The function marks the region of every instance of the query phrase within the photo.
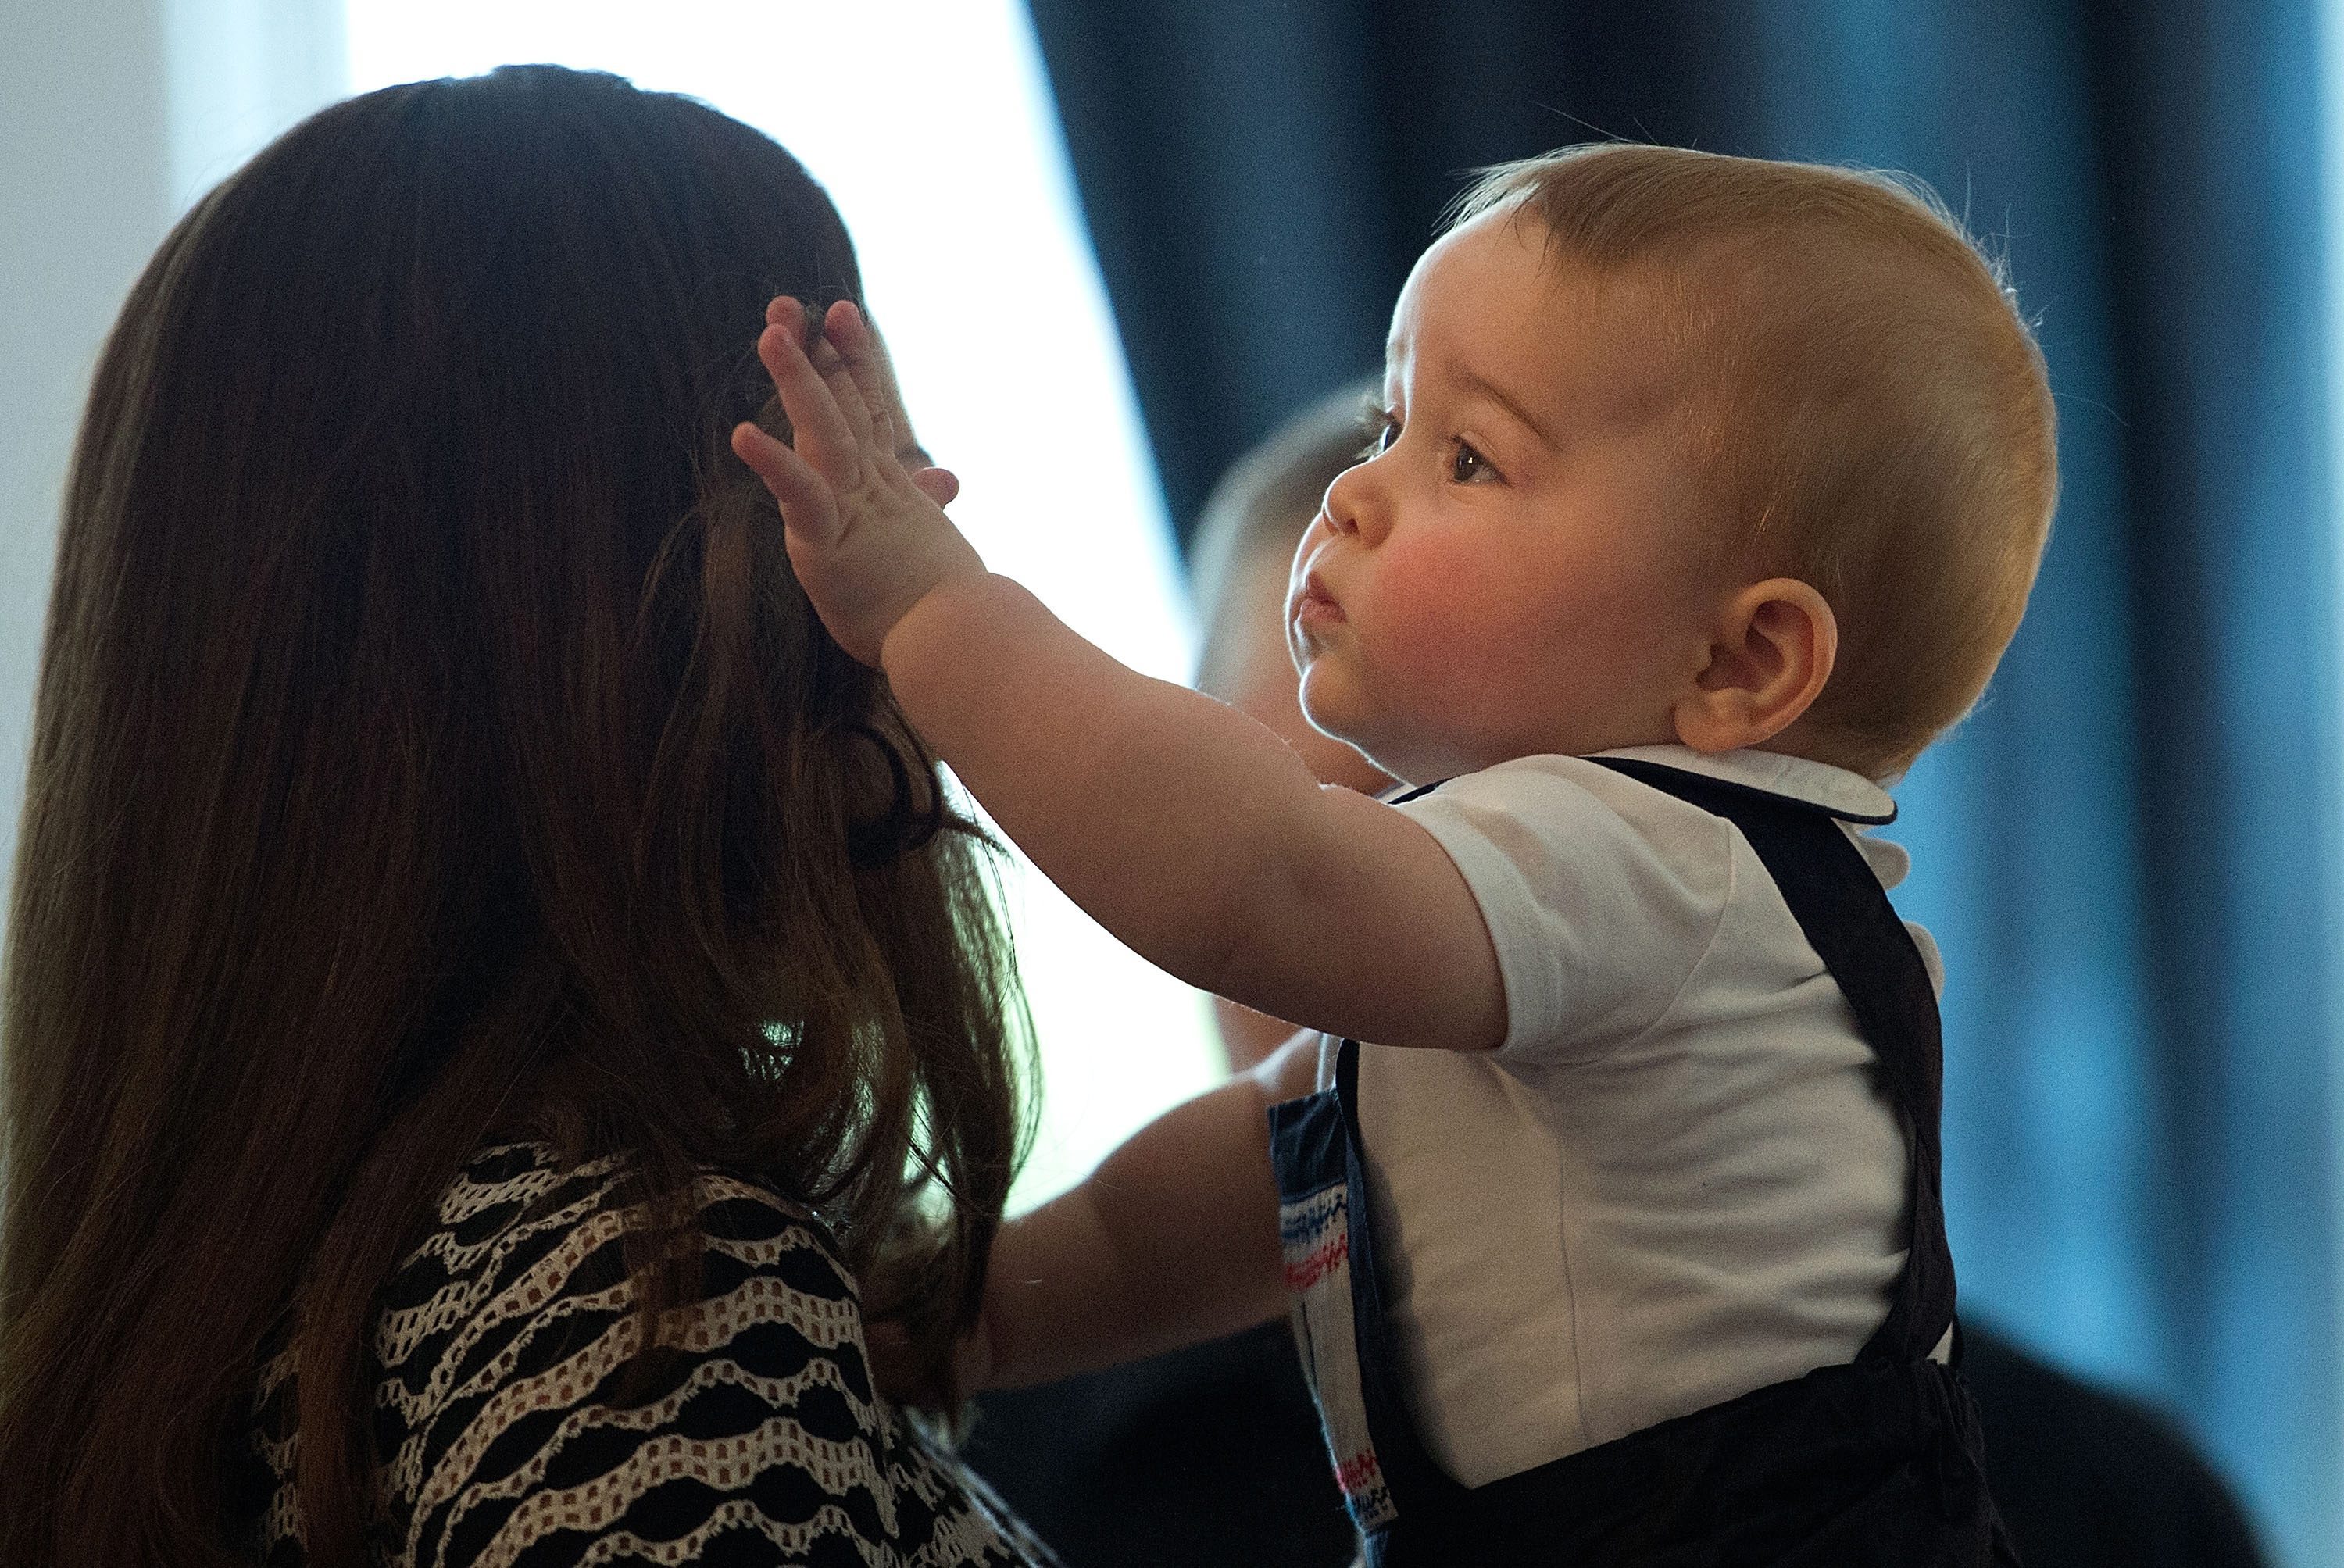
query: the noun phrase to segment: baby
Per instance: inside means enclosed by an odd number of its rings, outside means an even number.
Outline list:
[[[866,327],[842,303],[813,331],[793,300],[775,300],[759,346],[795,432],[793,447],[744,424],[734,445],[779,500],[798,577],[841,645],[883,670],[913,723],[1041,869],[1140,954],[1197,986],[1314,1031],[1136,1135],[1078,1189],[1003,1229],[961,1369],[964,1387],[1034,1382],[1292,1314],[1369,1563],[1987,1563],[2009,1556],[1979,1471],[1975,1411],[1954,1372],[1953,1282],[1938,1199],[1939,1051],[1935,948],[1887,905],[1904,853],[1859,831],[1894,814],[1882,786],[1974,703],[2019,622],[2056,491],[2052,407],[2040,356],[1999,279],[1935,204],[1873,176],[1661,148],[1603,145],[1492,170],[1415,268],[1395,309],[1377,438],[1328,490],[1289,577],[1288,632],[1309,721],[1415,789],[1389,804],[1316,783],[1290,749],[1242,713],[1117,665],[982,563],[933,501],[943,477],[898,465]]]

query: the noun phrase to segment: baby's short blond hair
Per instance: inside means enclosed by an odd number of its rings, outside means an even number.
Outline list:
[[[2017,625],[2046,539],[2056,491],[2055,415],[2043,358],[2003,273],[1925,187],[1872,172],[1633,145],[1598,143],[1489,169],[1458,205],[1458,223],[1504,207],[1538,221],[1556,260],[1632,277],[1669,319],[1658,324],[1686,345],[1688,371],[1672,410],[1734,531],[1721,547],[1747,553],[1753,569],[1807,581],[1829,602],[1841,629],[1837,665],[1802,726],[1821,756],[1881,778],[1899,771],[1975,703]]]

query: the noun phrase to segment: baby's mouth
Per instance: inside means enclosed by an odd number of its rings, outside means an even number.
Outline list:
[[[1298,626],[1339,622],[1345,619],[1341,607],[1326,590],[1315,572],[1306,579],[1301,592],[1296,598],[1291,612],[1291,619]]]

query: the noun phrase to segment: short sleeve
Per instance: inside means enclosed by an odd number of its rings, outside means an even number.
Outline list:
[[[1719,929],[1733,885],[1732,828],[1721,819],[1581,758],[1543,756],[1520,759],[1458,778],[1397,805],[1430,832],[1453,861],[1474,896],[1494,946],[1506,996],[1508,1027],[1500,1053],[1520,1063],[1581,1059],[1638,1036],[1662,1018],[1705,956]]]

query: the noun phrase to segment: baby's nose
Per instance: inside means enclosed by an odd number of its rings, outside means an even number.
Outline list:
[[[1334,532],[1349,534],[1358,532],[1359,481],[1352,477],[1361,470],[1355,467],[1337,476],[1329,484],[1323,495],[1317,523],[1322,523]]]

